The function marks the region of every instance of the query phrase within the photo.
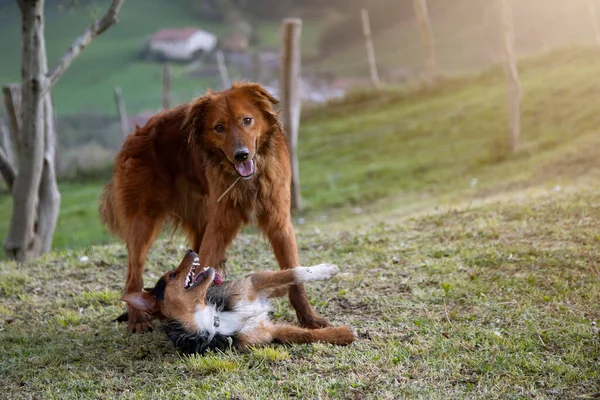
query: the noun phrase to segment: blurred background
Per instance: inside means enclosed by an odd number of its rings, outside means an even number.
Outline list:
[[[501,64],[504,57],[498,2],[475,0],[428,0],[439,75],[435,85],[423,78],[427,66],[413,0],[126,0],[118,24],[96,39],[78,58],[53,89],[58,137],[57,171],[63,198],[54,247],[59,249],[108,242],[110,238],[97,219],[97,199],[102,186],[110,177],[112,160],[123,141],[114,92],[118,86],[123,96],[128,129],[141,124],[164,106],[163,75],[167,70],[171,81],[167,102],[173,105],[188,101],[208,89],[222,89],[217,53],[222,52],[230,80],[249,79],[260,82],[277,96],[282,17],[302,18],[302,79],[299,83],[304,112],[299,135],[300,174],[305,210],[298,215],[297,223],[329,224],[334,215],[373,213],[386,208],[404,214],[455,196],[487,196],[520,188],[541,185],[559,186],[597,170],[597,138],[600,55],[589,0],[521,0],[512,2],[515,43],[524,90],[522,148],[516,155],[509,152],[505,143],[507,124],[506,92]],[[46,0],[46,39],[50,67],[84,29],[104,12],[109,2],[97,0]],[[0,84],[19,83],[21,50],[19,10],[14,0],[0,0]],[[380,88],[373,90],[360,10],[368,9]],[[0,197],[0,238],[7,232],[12,202],[4,185]],[[0,106],[0,119],[7,125],[5,110]]]

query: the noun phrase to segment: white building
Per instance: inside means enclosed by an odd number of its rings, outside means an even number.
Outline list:
[[[194,28],[187,28],[183,29],[163,29],[152,35],[149,47],[151,54],[167,60],[182,61],[187,61],[191,60],[203,52],[210,52],[216,47],[217,41],[217,36],[205,30]]]

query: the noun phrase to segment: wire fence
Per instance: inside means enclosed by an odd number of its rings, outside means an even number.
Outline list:
[[[482,70],[503,60],[501,24],[496,0],[483,3],[476,7],[468,1],[459,3],[447,2],[430,9],[438,71],[445,76]],[[542,52],[561,46],[595,44],[596,34],[588,0],[548,0],[544,3],[513,1],[516,52],[520,57]],[[304,103],[321,103],[371,86],[365,42],[359,40],[332,51],[324,52],[305,58],[302,69],[301,96]],[[412,17],[386,29],[374,29],[373,38],[377,68],[385,86],[402,86],[420,79],[425,71],[425,55],[416,18]],[[85,150],[97,154],[99,148],[92,146],[83,151],[69,152],[68,147],[80,147],[92,142],[107,150],[110,155],[121,146],[122,140],[116,115],[105,115],[99,121],[88,118],[89,124],[82,126],[61,117],[58,125],[63,144],[61,165],[68,171],[72,164],[85,164],[86,159],[111,160],[108,155],[94,156],[86,155]],[[176,69],[172,78],[171,104],[180,104],[202,94],[207,88],[220,89],[222,85],[213,59],[209,56],[201,63]],[[160,110],[163,97],[160,81],[161,66],[157,64],[156,90],[141,101],[129,101],[125,92],[130,128],[144,123],[154,113]],[[231,80],[256,78],[255,66],[247,63],[251,54],[227,57]],[[262,68],[260,81],[277,95],[277,62],[272,62]],[[330,22],[327,18],[311,22],[311,26],[327,26]],[[345,136],[348,141],[360,132],[348,131]],[[387,126],[373,127],[373,131],[386,131]],[[195,77],[202,76],[201,85]],[[363,31],[359,23],[355,30]]]
[[[440,103],[437,108],[433,107],[426,110],[419,109],[410,114],[410,123],[402,120],[390,122],[377,123],[376,119],[361,120],[360,115],[356,116],[355,124],[349,123],[341,127],[339,132],[335,132],[321,136],[313,134],[309,145],[300,146],[301,172],[304,164],[315,160],[321,161],[330,159],[329,155],[332,150],[331,140],[335,141],[336,161],[337,167],[333,168],[329,165],[324,166],[323,171],[328,186],[319,188],[329,196],[342,193],[361,192],[378,189],[379,184],[376,179],[369,179],[347,185],[343,183],[345,169],[363,155],[355,153],[364,143],[364,148],[371,152],[374,143],[379,143],[382,149],[389,145],[388,140],[403,140],[408,147],[411,141],[410,132],[414,132],[416,127],[427,124],[432,118],[451,122],[453,117],[469,114],[472,110],[481,109],[484,105],[494,108],[494,112],[497,116],[506,112],[502,107],[495,108],[497,105],[505,103],[505,92],[497,87],[493,89],[481,90],[465,99],[461,102],[459,111],[455,108],[449,108],[446,103]],[[573,64],[580,56],[586,54],[590,51],[584,47],[574,51],[567,52],[564,56],[553,58],[551,63],[544,64],[545,75],[549,75],[556,71],[561,71],[565,66]],[[75,218],[69,218],[69,232],[86,232],[89,228],[89,223]],[[86,205],[82,203],[61,209],[63,217],[79,213]],[[303,191],[315,192],[315,188],[305,182],[301,182]],[[589,118],[588,114],[580,117],[573,116],[574,122],[579,118]],[[78,153],[84,158],[89,157],[79,149]],[[482,135],[493,135],[493,132],[482,132]],[[465,140],[478,140],[473,137]],[[465,160],[455,159],[457,163]],[[302,141],[302,131],[299,139]],[[465,164],[466,171],[469,165]],[[474,154],[474,159],[479,156]],[[470,181],[471,177],[467,176]]]
[[[481,70],[502,60],[501,31],[496,1],[485,2],[483,6],[474,7],[470,1],[458,3],[449,2],[430,10],[438,67],[441,73],[451,75]],[[559,1],[550,0],[536,9],[528,2],[513,1],[516,51],[521,57],[558,47],[573,44],[594,44],[595,34],[588,0]],[[369,86],[369,67],[364,41],[358,41],[334,51],[322,52],[319,56],[304,60],[302,72],[305,83],[304,98],[305,102],[324,101],[331,97],[341,96],[353,87]],[[379,73],[386,84],[402,84],[420,77],[424,69],[424,59],[418,24],[414,17],[396,25],[373,34],[376,61]],[[197,68],[200,73],[205,69],[203,82],[199,85],[190,75],[194,75],[193,69],[180,71],[173,79],[175,89],[171,92],[174,103],[180,103],[202,94],[206,88],[220,89],[222,85],[214,61],[209,57],[204,65]],[[253,65],[249,65],[250,53],[244,56],[228,57],[229,73],[233,79],[256,79]],[[154,111],[160,109],[162,97],[158,80],[155,95],[146,96],[141,102],[127,102],[128,109]],[[277,91],[277,65],[263,66],[260,82]],[[327,26],[331,22],[325,19],[310,22],[317,26]],[[355,29],[359,32],[363,28],[358,24]],[[161,67],[157,65],[157,77]]]

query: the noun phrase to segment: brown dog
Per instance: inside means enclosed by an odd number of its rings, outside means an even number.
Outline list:
[[[338,267],[332,264],[322,264],[311,267],[301,267],[277,272],[269,271],[252,273],[243,279],[222,283],[221,277],[210,267],[200,268],[200,260],[195,252],[189,249],[179,267],[163,275],[152,289],[146,292],[137,292],[124,295],[123,301],[162,320],[162,325],[165,332],[179,350],[186,353],[203,353],[208,350],[225,350],[231,347],[242,350],[252,346],[278,342],[287,344],[322,342],[340,345],[347,345],[353,342],[356,338],[352,330],[345,326],[310,330],[287,324],[274,324],[269,317],[271,309],[270,298],[283,296],[290,285],[299,283],[330,279],[338,273]]]
[[[207,94],[188,103],[159,113],[128,137],[115,160],[113,178],[106,186],[101,198],[100,212],[102,221],[114,233],[126,242],[129,258],[125,294],[142,291],[143,285],[142,275],[147,254],[157,234],[166,221],[186,231],[193,250],[198,253],[203,267],[212,266],[220,270],[224,269],[225,251],[242,227],[253,218],[269,239],[281,269],[290,269],[299,265],[296,241],[290,214],[290,192],[291,174],[290,159],[285,136],[274,105],[278,102],[261,85],[250,83],[236,83],[229,90]],[[301,325],[313,329],[329,325],[326,320],[318,317],[311,306],[302,283],[289,287],[289,297]],[[128,308],[129,327],[134,333],[149,329],[148,315],[130,304]]]

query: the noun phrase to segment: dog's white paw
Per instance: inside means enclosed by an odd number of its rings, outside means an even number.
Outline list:
[[[296,277],[299,282],[308,282],[320,280],[327,280],[331,278],[339,273],[339,268],[334,264],[325,263],[310,267],[299,267],[295,268]]]

